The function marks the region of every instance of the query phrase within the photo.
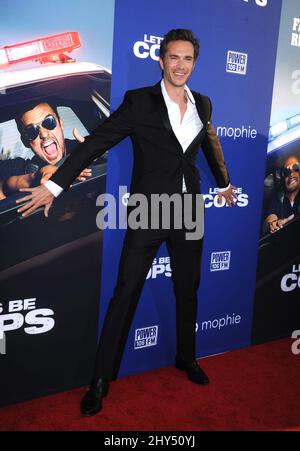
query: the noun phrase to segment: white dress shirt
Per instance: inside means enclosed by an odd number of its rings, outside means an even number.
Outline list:
[[[203,127],[203,123],[199,117],[193,95],[189,88],[185,84],[185,91],[187,95],[187,108],[182,120],[179,105],[170,98],[168,94],[163,79],[161,83],[162,94],[168,111],[169,120],[174,133],[180,144],[184,153]],[[64,189],[49,179],[45,184],[45,185],[56,198]],[[183,175],[182,188],[182,193],[187,191]],[[224,189],[218,189],[221,191],[226,190],[228,187]]]
[[[189,146],[201,130],[203,128],[203,124],[199,117],[193,95],[187,86],[184,87],[187,97],[187,108],[182,120],[179,105],[170,98],[168,94],[163,79],[161,83],[162,94],[168,111],[169,120],[174,133],[182,148],[184,153]],[[182,192],[186,192],[187,191],[183,175]]]

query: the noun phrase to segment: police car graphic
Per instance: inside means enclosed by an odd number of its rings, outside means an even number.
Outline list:
[[[253,314],[252,335],[252,343],[258,343],[290,336],[291,331],[299,327],[299,297],[300,281],[297,285],[300,267],[300,247],[299,243],[300,221],[300,211],[296,212],[293,218],[280,229],[273,234],[269,233],[269,229],[265,227],[263,222],[267,213],[266,207],[272,198],[276,197],[279,202],[283,202],[284,188],[284,175],[282,169],[285,161],[292,156],[300,160],[300,114],[296,114],[270,127],[264,186],[264,196],[262,220],[262,232],[259,244],[255,299]]]
[[[287,158],[294,156],[300,160],[300,114],[296,114],[270,127],[266,166],[266,173],[264,183],[264,193],[262,221],[262,236],[259,243],[259,256],[258,279],[269,277],[272,271],[277,271],[285,265],[295,260],[300,259],[300,245],[295,245],[299,240],[300,210],[293,219],[283,226],[283,228],[274,234],[270,234],[268,229],[264,223],[266,215],[266,207],[275,196],[279,201],[283,201],[284,189],[282,168]]]
[[[35,154],[30,145],[22,139],[16,117],[22,109],[26,111],[28,105],[48,104],[55,108],[64,126],[63,133],[65,141],[65,156],[55,165],[59,165],[67,156],[67,146],[71,152],[76,146],[77,142],[74,132],[74,128],[83,137],[88,135],[92,130],[109,116],[111,76],[111,71],[104,67],[93,63],[78,62],[66,54],[82,46],[78,32],[67,32],[0,48],[0,185],[1,189],[0,204],[0,239],[1,253],[6,257],[1,259],[0,271],[59,247],[63,244],[72,242],[84,247],[80,241],[96,234],[99,241],[99,232],[96,228],[96,197],[105,191],[106,177],[106,154],[91,164],[92,175],[84,181],[75,181],[67,194],[63,194],[55,201],[48,219],[44,218],[42,210],[38,211],[25,220],[18,214],[16,200],[25,194],[18,192],[7,192],[6,185],[9,177],[17,176],[21,173],[34,175],[38,185],[38,175],[40,168]],[[53,142],[49,140],[48,153],[50,158],[55,149]],[[37,129],[41,126],[49,129],[54,126],[43,121]],[[47,239],[38,239],[43,235]]]

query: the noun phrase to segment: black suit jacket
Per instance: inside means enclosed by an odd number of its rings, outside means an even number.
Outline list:
[[[200,193],[200,179],[198,171],[195,165],[195,158],[199,148],[201,146],[217,183],[217,187],[226,187],[229,182],[229,178],[220,144],[218,138],[211,122],[212,105],[209,98],[193,91],[198,113],[203,124],[203,128],[184,153],[173,131],[169,120],[167,108],[161,90],[160,82],[153,86],[127,91],[119,108],[87,137],[84,143],[79,145],[72,153],[51,179],[66,191],[79,173],[95,159],[129,135],[133,143],[134,161],[130,190],[130,194],[141,193],[148,195],[152,193],[164,194],[182,193],[182,177],[184,173],[187,191],[193,193]]]

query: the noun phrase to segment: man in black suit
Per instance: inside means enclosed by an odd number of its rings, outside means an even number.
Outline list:
[[[225,198],[229,207],[234,204],[236,196],[230,182],[219,140],[211,123],[211,103],[208,97],[190,91],[186,84],[194,68],[199,51],[199,43],[190,30],[176,29],[167,33],[161,43],[159,63],[163,73],[163,80],[154,86],[126,92],[122,105],[78,147],[45,185],[28,190],[30,194],[19,200],[28,202],[18,210],[25,216],[44,205],[44,213],[47,217],[54,198],[63,190],[67,190],[77,175],[92,161],[127,136],[131,137],[134,153],[134,163],[129,196],[140,193],[149,198],[153,194],[179,194],[183,200],[187,194],[194,196],[192,215],[195,215],[195,199],[200,192],[199,175],[195,165],[196,154],[201,145],[220,190],[218,195]],[[117,283],[107,312],[98,347],[94,376],[88,390],[81,403],[81,410],[84,415],[95,415],[102,407],[102,398],[107,395],[110,381],[116,378],[133,315],[149,269],[161,242],[166,241],[171,260],[172,276],[176,298],[177,332],[177,349],[175,365],[179,370],[184,370],[191,381],[200,384],[209,383],[208,378],[195,359],[195,330],[197,306],[197,290],[199,285],[202,248],[202,238],[187,240],[185,226],[178,230],[173,223],[170,228],[144,229],[128,229],[124,241],[119,267]]]

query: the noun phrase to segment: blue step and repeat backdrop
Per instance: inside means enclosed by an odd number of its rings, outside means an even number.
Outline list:
[[[3,46],[73,30],[79,32],[82,46],[71,54],[78,61],[64,66],[89,63],[67,73],[56,70],[49,76],[47,67],[0,67],[0,214],[1,227],[0,368],[2,380],[0,404],[7,404],[88,383],[91,376],[97,340],[115,283],[125,230],[125,215],[133,160],[130,140],[125,140],[92,165],[93,176],[83,183],[77,183],[56,202],[47,220],[40,212],[25,221],[19,218],[14,203],[18,193],[9,193],[6,186],[9,176],[20,175],[21,168],[37,162],[34,148],[22,148],[15,122],[16,111],[29,100],[55,105],[62,120],[65,142],[76,144],[75,126],[83,137],[121,103],[126,90],[156,84],[161,77],[158,61],[158,49],[163,35],[171,28],[191,28],[201,41],[200,56],[188,86],[210,97],[213,105],[213,122],[222,145],[232,182],[237,188],[237,205],[232,209],[218,204],[214,180],[200,149],[197,161],[201,176],[201,188],[205,201],[205,233],[197,325],[197,357],[203,357],[291,335],[292,331],[299,328],[300,248],[297,237],[299,229],[299,194],[294,198],[294,214],[286,219],[282,206],[290,202],[291,186],[300,190],[299,171],[295,170],[285,178],[283,169],[288,159],[294,164],[300,156],[299,66],[300,38],[300,0],[153,0],[149,3],[136,0],[89,0],[84,4],[68,0],[62,3],[68,12],[52,19],[46,29],[39,29],[26,10],[15,13],[13,3],[4,0],[5,26],[1,31]],[[172,364],[175,352],[175,300],[171,278],[172,267],[164,244],[159,250],[148,274],[129,335],[119,375],[126,375]],[[112,194],[118,199],[118,230],[96,230],[97,196],[105,192]],[[279,231],[272,233],[265,221],[273,204],[279,205],[284,225]],[[23,25],[16,33],[12,33],[9,23],[13,20]],[[38,164],[33,171],[40,173]],[[19,78],[13,74],[18,68]]]
[[[280,14],[282,2],[233,0],[193,1],[154,1],[141,5],[138,0],[115,3],[115,14],[111,104],[113,109],[119,105],[126,89],[155,84],[161,76],[157,60],[158,49],[162,36],[171,28],[191,28],[199,38],[201,44],[199,60],[189,83],[191,88],[211,97],[213,107],[213,122],[221,141],[232,182],[238,188],[238,203],[233,210],[225,206],[218,207],[214,180],[201,153],[197,161],[202,179],[201,190],[204,195],[206,211],[204,247],[201,281],[198,296],[199,302],[197,328],[197,356],[205,356],[249,345],[251,341],[253,299],[256,281],[256,267],[264,177]],[[128,374],[173,363],[175,351],[175,302],[171,278],[171,269],[166,247],[162,245],[148,275],[129,336],[120,374]],[[106,230],[104,236],[100,321],[102,320],[117,277],[118,261],[125,232]],[[118,197],[119,186],[129,187],[132,164],[131,146],[129,140],[120,144],[108,154],[107,191]],[[122,204],[126,204],[126,195],[122,196]]]

